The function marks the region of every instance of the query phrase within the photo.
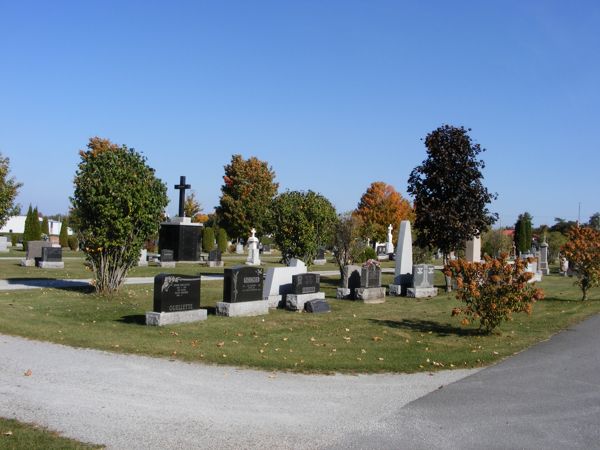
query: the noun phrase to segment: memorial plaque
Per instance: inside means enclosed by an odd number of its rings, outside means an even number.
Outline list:
[[[236,266],[224,269],[224,280],[223,301],[227,303],[232,303],[252,301],[263,301],[263,270],[260,268],[244,266]]]
[[[194,276],[171,274],[157,274],[154,279],[154,312],[176,312],[194,310],[200,308],[200,291],[201,279],[200,275]]]
[[[214,249],[209,252],[208,261],[216,262],[220,262],[222,260],[221,255],[221,251],[218,249]]]
[[[174,251],[169,249],[161,249],[160,254],[160,261],[163,262],[173,262],[174,260]]]
[[[58,247],[42,247],[42,252],[41,261],[48,262],[62,262],[62,248]]]
[[[303,274],[292,275],[292,293],[297,295],[306,294],[316,293],[320,291],[320,275],[315,273],[307,273]]]
[[[365,288],[381,287],[381,271],[380,267],[374,264],[366,265],[361,267],[361,283],[360,287]]]

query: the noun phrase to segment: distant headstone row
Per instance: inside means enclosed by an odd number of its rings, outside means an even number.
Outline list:
[[[21,260],[21,266],[30,267],[36,266],[41,268],[50,269],[60,269],[64,268],[64,263],[62,259],[62,248],[58,247],[53,247],[49,241],[38,241],[27,241],[27,250],[25,258]]]

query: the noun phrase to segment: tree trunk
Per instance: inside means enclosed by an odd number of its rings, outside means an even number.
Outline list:
[[[446,286],[445,287],[446,292],[448,293],[452,292],[452,277],[444,274]],[[449,260],[449,254],[445,253],[443,255],[443,263],[445,267],[448,264]]]

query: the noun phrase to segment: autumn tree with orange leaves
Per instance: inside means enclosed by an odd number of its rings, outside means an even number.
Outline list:
[[[577,278],[576,284],[582,289],[582,301],[587,300],[588,290],[600,284],[600,231],[594,229],[590,227],[583,227],[575,226],[570,229],[568,233],[568,241],[562,246],[561,253],[569,262],[575,273]]]
[[[275,173],[268,163],[251,156],[248,160],[237,154],[232,156],[231,163],[225,166],[224,184],[221,188],[221,194],[220,203],[216,210],[219,226],[224,228],[230,237],[246,239],[250,234],[250,230],[254,227],[257,231],[258,236],[262,235],[268,230],[271,215],[270,211],[273,200],[278,190],[278,184],[274,181]]]
[[[411,206],[408,200],[402,198],[401,194],[396,191],[394,187],[383,182],[379,181],[372,183],[362,196],[357,208],[352,214],[361,220],[360,234],[362,238],[383,242],[387,239],[388,227],[391,223],[395,230],[398,230],[402,220],[413,220],[414,214]]]

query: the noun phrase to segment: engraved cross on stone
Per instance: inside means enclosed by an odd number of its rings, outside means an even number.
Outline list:
[[[184,205],[185,203],[185,190],[191,188],[191,185],[187,184],[186,183],[186,177],[184,176],[180,176],[180,180],[179,185],[175,185],[174,187],[180,191],[179,194],[179,217],[185,217]]]

